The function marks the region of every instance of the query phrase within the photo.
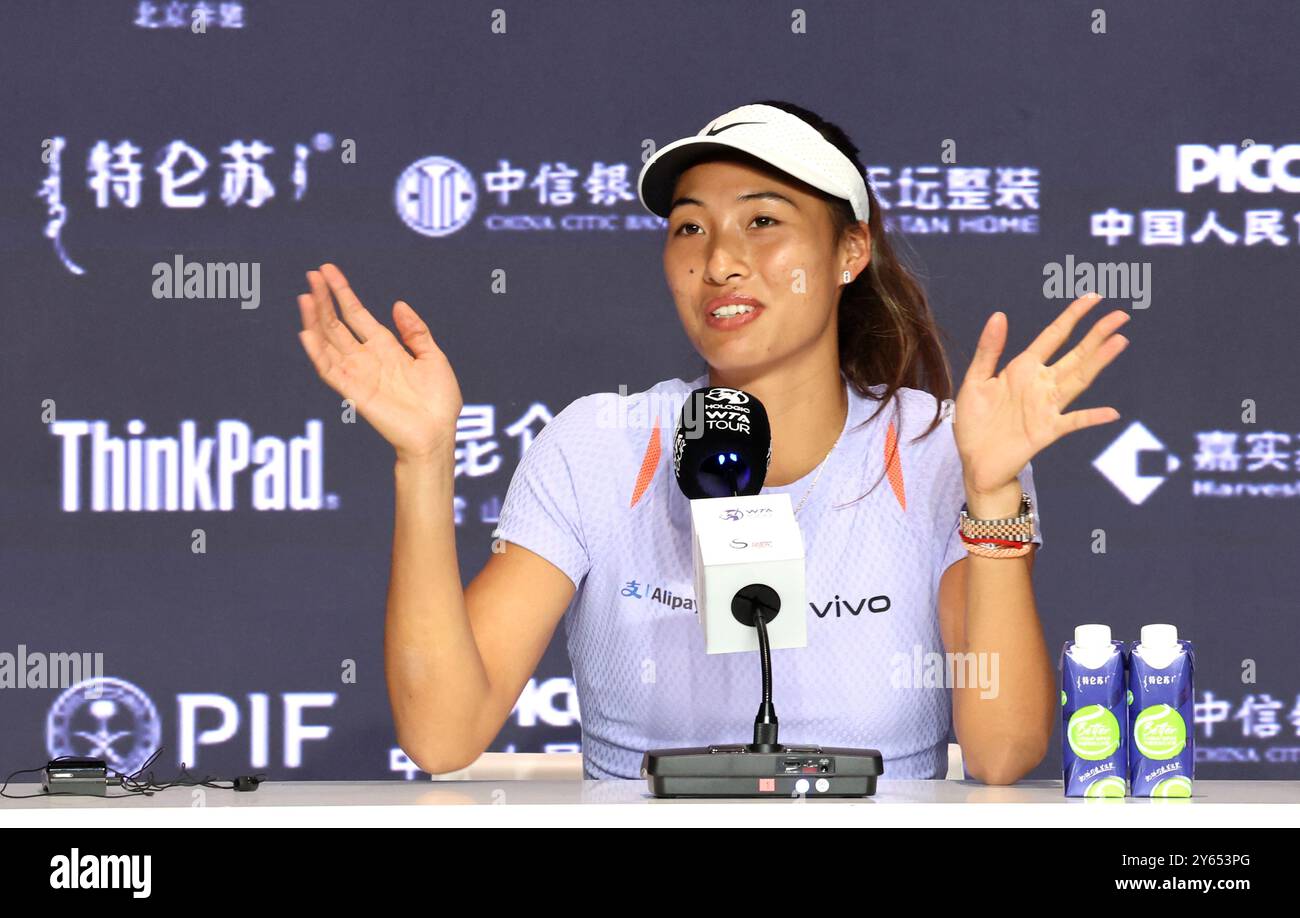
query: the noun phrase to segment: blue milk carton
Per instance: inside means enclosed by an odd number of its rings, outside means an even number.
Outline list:
[[[1140,640],[1129,649],[1129,722],[1131,739],[1128,760],[1128,774],[1133,797],[1190,797],[1194,770],[1193,651],[1191,642],[1178,639],[1176,626],[1167,624],[1150,624],[1142,627]]]
[[[1128,725],[1123,643],[1111,639],[1110,626],[1098,624],[1076,626],[1074,640],[1065,642],[1061,658],[1061,687],[1064,787],[1065,795],[1073,797],[1125,797],[1127,789],[1126,737]]]

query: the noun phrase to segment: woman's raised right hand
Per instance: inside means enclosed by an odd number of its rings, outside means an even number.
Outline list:
[[[306,272],[311,292],[297,296],[303,325],[298,337],[320,377],[344,398],[351,400],[360,414],[395,448],[399,458],[419,459],[453,449],[457,420],[464,403],[453,369],[431,336],[427,326],[407,303],[399,300],[393,306],[393,317],[401,342],[360,303],[340,269],[327,263],[317,271]],[[335,310],[334,297],[338,298],[339,312]]]

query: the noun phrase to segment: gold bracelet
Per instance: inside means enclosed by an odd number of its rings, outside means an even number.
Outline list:
[[[1000,558],[1019,557],[1028,553],[1033,543],[1035,528],[1033,524],[1033,509],[1028,493],[1022,490],[1020,512],[1018,517],[985,520],[971,518],[964,505],[960,512],[959,529],[968,553],[987,557]],[[980,542],[982,538],[1014,541],[1022,543],[1015,547],[1003,546],[994,542]]]

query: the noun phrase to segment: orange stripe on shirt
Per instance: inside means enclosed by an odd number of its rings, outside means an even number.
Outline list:
[[[893,421],[891,419],[887,429],[884,455],[887,474],[892,489],[902,509],[906,511],[906,500],[902,467],[897,445],[897,432]]]
[[[656,416],[654,422],[635,484],[630,506],[635,507],[652,481],[657,468],[661,453],[659,420]]]

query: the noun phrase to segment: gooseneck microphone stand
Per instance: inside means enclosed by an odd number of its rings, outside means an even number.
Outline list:
[[[748,747],[749,751],[770,753],[785,751],[778,741],[778,720],[772,700],[772,674],[769,636],[766,627],[767,621],[775,618],[779,611],[779,599],[772,593],[773,602],[766,601],[761,585],[752,585],[741,590],[733,600],[733,615],[742,622],[757,629],[761,661],[762,685],[762,699],[755,719],[753,741]],[[731,466],[723,471],[734,497],[739,496],[741,491],[737,479],[737,467]],[[743,613],[736,607],[743,603],[748,603],[749,609]]]
[[[756,628],[758,636],[762,677],[762,697],[754,725],[753,742],[746,747],[752,752],[772,753],[785,751],[778,741],[778,720],[772,700],[772,674],[770,644],[766,626],[767,619],[775,617],[779,609],[762,598],[759,591],[749,587],[737,594],[737,600],[747,602],[750,607],[748,624]]]

